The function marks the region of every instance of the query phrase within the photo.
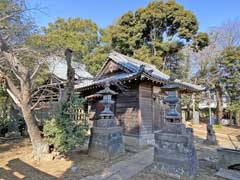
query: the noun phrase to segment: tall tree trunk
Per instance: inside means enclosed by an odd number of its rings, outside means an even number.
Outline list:
[[[219,124],[222,124],[223,110],[222,94],[222,91],[220,86],[218,85],[217,84],[215,92],[216,94],[217,108],[216,106],[217,114],[217,120]]]
[[[188,103],[187,105],[187,115],[186,120],[190,120],[190,107]]]
[[[231,125],[235,125],[236,124],[233,119],[233,112],[232,111],[228,112],[230,113],[230,123]]]
[[[41,132],[38,126],[33,110],[31,110],[32,105],[31,102],[31,95],[30,90],[31,85],[29,77],[28,78],[27,76],[25,81],[21,81],[21,106],[22,113],[27,126],[27,129],[32,143],[33,149],[33,155],[36,160],[40,160],[40,159],[44,158],[44,155],[49,153],[49,148],[47,144],[43,142],[43,137],[41,136]]]
[[[2,117],[5,119],[9,118],[8,117],[8,113],[9,101],[9,95],[7,94],[5,99],[4,102],[2,110],[3,113]]]
[[[237,111],[236,114],[236,118],[235,116],[236,120],[236,127],[240,127],[240,111]]]
[[[65,50],[65,54],[67,65],[67,79],[66,86],[64,88],[60,102],[60,105],[62,105],[68,101],[70,99],[74,92],[74,86],[75,80],[74,82],[75,75],[75,71],[71,64],[72,58],[72,53],[73,51],[69,49],[67,49]]]

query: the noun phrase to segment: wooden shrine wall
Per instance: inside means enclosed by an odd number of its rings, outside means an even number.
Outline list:
[[[136,85],[132,85],[130,90],[129,88],[126,93],[119,93],[117,96],[115,106],[115,111],[116,119],[118,120],[119,124],[123,126],[123,130],[125,135],[138,135],[139,133],[139,111],[138,86]]]
[[[141,82],[139,86],[139,98],[140,116],[140,124],[141,134],[145,134],[152,133],[153,131],[153,106],[152,89],[152,84],[147,82]]]

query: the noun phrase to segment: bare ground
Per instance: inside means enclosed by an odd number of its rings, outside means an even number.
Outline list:
[[[33,160],[31,154],[32,148],[29,139],[19,139],[0,144],[0,180],[18,180],[22,179],[29,180],[51,180],[60,179],[67,180],[65,179],[73,180],[82,178],[91,175],[98,174],[108,167],[117,162],[126,160],[134,154],[132,153],[127,153],[126,155],[112,161],[107,162],[91,158],[87,156],[86,152],[75,152],[69,155],[67,159],[58,159],[51,161],[45,161],[37,162]],[[240,129],[227,128],[217,129],[216,132],[222,136],[218,139],[223,139],[219,146],[207,146],[202,144],[202,142],[205,138],[206,132],[204,131],[205,127],[204,125],[194,126],[194,129],[203,130],[196,133],[196,147],[199,164],[198,175],[197,180],[216,180],[221,178],[215,176],[216,171],[215,166],[218,159],[216,149],[220,147],[228,147],[232,144],[236,144],[240,143],[239,136],[240,138]],[[132,180],[158,180],[162,179],[171,180],[175,179],[162,174],[151,166],[149,166],[132,178]],[[229,133],[234,139],[234,141],[228,138]],[[74,173],[71,167],[76,167],[76,171]]]
[[[51,180],[60,179],[67,180],[65,179],[73,180],[82,178],[86,176],[93,175],[102,171],[106,168],[119,161],[126,159],[134,153],[126,153],[126,155],[112,161],[107,162],[88,157],[86,152],[76,152],[72,153],[65,159],[58,159],[51,161],[44,161],[38,162],[33,160],[31,153],[32,149],[31,147],[30,140],[26,138],[27,139],[16,140],[5,143],[0,145],[0,180],[18,180],[22,179],[27,180]],[[76,171],[73,172],[71,167],[76,167]]]

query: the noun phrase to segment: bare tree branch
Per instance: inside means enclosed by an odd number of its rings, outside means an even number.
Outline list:
[[[38,100],[33,104],[35,105],[32,105],[31,110],[35,109],[42,99],[44,92],[43,90],[41,94],[39,98],[38,96]]]
[[[45,58],[44,56],[43,60],[38,63],[30,77],[30,79],[33,79],[39,70],[42,66],[47,60],[46,56]]]
[[[17,78],[17,79],[22,80],[21,73],[20,75],[19,69],[23,69],[22,65],[19,63],[18,62],[17,58],[10,53],[9,53],[5,51],[4,50],[3,54],[5,58],[8,65],[9,65],[10,69],[14,74]]]
[[[8,78],[0,69],[0,76],[1,76],[5,79],[7,86],[7,91],[8,93],[12,98],[17,105],[20,106],[21,103],[20,98],[20,92],[11,80],[12,79]]]
[[[18,107],[22,106],[21,105],[21,103],[17,97],[12,93],[10,89],[7,89],[7,91],[10,96]]]
[[[12,12],[12,13],[0,18],[0,22],[12,17],[13,17],[23,12],[23,10],[17,10],[19,11]]]

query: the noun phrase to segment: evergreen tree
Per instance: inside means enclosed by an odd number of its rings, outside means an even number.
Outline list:
[[[135,57],[148,63],[151,63],[155,65],[161,70],[168,72],[171,63],[175,63],[179,64],[183,58],[181,50],[187,41],[196,40],[194,44],[194,48],[200,50],[208,44],[207,34],[203,33],[197,34],[198,24],[196,17],[192,12],[184,9],[185,8],[172,0],[166,2],[160,1],[154,1],[148,4],[147,8],[139,8],[134,12],[130,11],[120,17],[116,23],[101,31],[101,43],[98,48],[108,50],[115,50],[126,55]],[[95,51],[96,57],[100,52],[102,55],[102,51]]]

